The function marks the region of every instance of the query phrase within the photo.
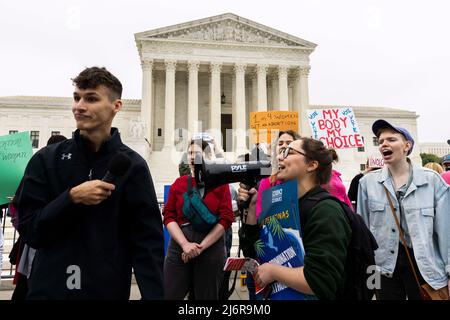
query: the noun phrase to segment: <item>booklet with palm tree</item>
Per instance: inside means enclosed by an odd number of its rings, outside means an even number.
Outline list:
[[[273,263],[293,268],[303,266],[304,262],[304,250],[301,235],[297,190],[297,180],[292,180],[262,191],[262,209],[257,221],[262,227],[259,240],[255,244],[255,250],[259,264],[268,263]],[[275,300],[301,300],[310,299],[314,297],[302,293],[288,287],[281,283],[276,282],[271,284],[271,292],[270,299]]]

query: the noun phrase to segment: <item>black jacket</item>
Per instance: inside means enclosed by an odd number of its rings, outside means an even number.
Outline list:
[[[143,299],[163,299],[163,270],[164,248],[162,221],[151,176],[145,160],[121,142],[120,136],[116,128],[111,129],[111,138],[104,142],[98,152],[94,153],[87,146],[86,141],[76,130],[73,138],[41,149],[32,157],[25,171],[23,188],[19,198],[19,232],[30,246],[37,249],[29,282],[28,299],[129,299],[132,267]],[[125,152],[132,160],[132,165],[126,174],[114,181],[116,189],[109,198],[97,205],[90,206],[72,203],[69,196],[69,189],[89,180],[101,179],[105,175],[108,162],[116,152]],[[74,270],[72,266],[79,267],[81,289],[69,289],[68,285],[76,283]]]

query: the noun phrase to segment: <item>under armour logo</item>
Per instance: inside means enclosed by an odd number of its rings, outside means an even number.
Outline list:
[[[66,153],[62,154],[61,160],[70,160],[72,155],[71,153],[65,154]]]

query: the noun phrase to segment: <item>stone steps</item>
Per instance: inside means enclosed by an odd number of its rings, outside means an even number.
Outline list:
[[[10,262],[8,257],[16,238],[18,237],[17,233],[11,224],[9,218],[7,218],[5,226],[3,259],[2,272],[2,276],[9,276],[14,274],[15,266],[11,266]],[[239,238],[238,236],[239,222],[235,222],[232,224],[233,234],[232,247],[230,253],[232,257],[237,257],[238,253],[238,248]]]
[[[181,155],[174,154],[172,160],[172,156],[170,152],[165,152],[161,151],[159,152],[152,152],[150,155],[150,160],[151,166],[149,167],[151,175],[153,180],[157,198],[163,200],[164,196],[164,186],[172,184],[179,176],[178,167],[179,160],[181,159]],[[164,170],[157,170],[157,168],[164,168]]]

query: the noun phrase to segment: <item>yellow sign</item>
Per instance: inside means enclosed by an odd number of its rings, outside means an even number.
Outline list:
[[[298,112],[284,111],[270,111],[266,112],[250,112],[250,128],[252,132],[252,142],[255,143],[264,143],[262,142],[271,143],[271,131],[280,131],[291,130],[298,131]]]

